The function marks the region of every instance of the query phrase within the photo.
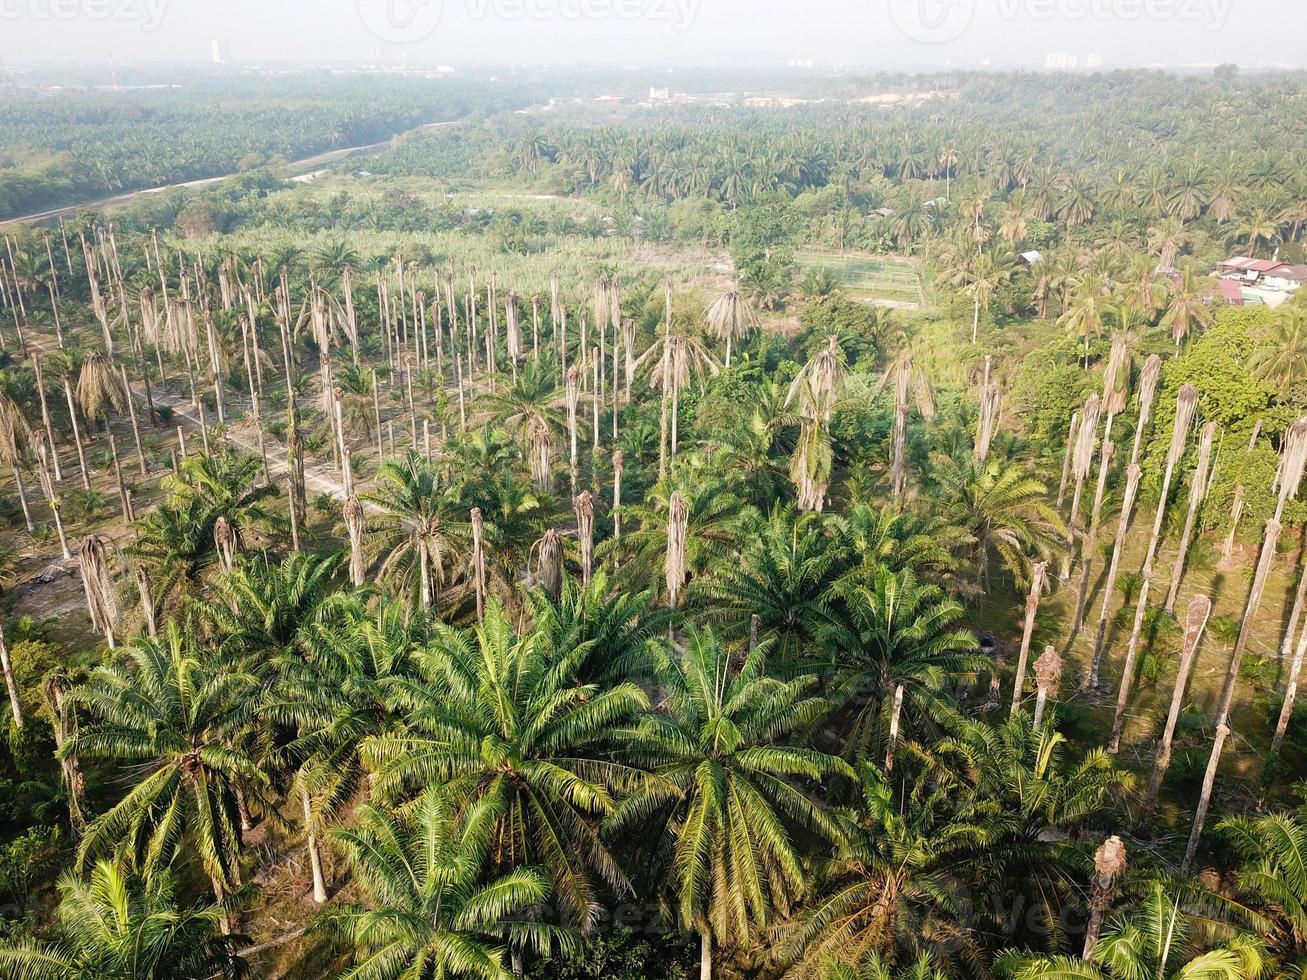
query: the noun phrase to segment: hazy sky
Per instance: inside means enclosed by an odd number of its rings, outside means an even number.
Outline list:
[[[686,64],[772,67],[794,59],[871,69],[953,65],[1044,66],[1050,51],[1076,56],[1083,67],[1095,56],[1106,66],[1238,62],[1245,65],[1306,64],[1307,5],[1298,0],[0,0],[0,64],[75,62],[211,61],[213,39],[223,39],[225,55],[233,62],[390,63],[472,65],[516,63]]]

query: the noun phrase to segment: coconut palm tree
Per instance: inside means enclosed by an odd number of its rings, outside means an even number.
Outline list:
[[[333,838],[345,852],[365,902],[332,911],[326,924],[349,942],[356,966],[341,976],[355,978],[397,976],[509,980],[514,975],[506,963],[507,947],[546,951],[553,945],[572,946],[571,936],[561,930],[522,917],[550,895],[549,878],[542,871],[526,867],[484,874],[488,857],[495,849],[495,831],[502,817],[502,801],[484,796],[464,808],[453,789],[436,784],[426,788],[410,808],[395,813],[368,804],[359,809],[354,826],[334,831]]]
[[[979,322],[982,309],[987,313],[1003,287],[1010,282],[1015,272],[1015,267],[1011,254],[982,250],[974,255],[968,264],[964,276],[962,291],[974,303],[971,341],[974,346],[977,342]]]
[[[587,930],[597,909],[599,881],[620,891],[628,881],[600,836],[595,822],[614,813],[618,795],[641,788],[645,776],[615,756],[617,733],[648,708],[648,697],[634,683],[583,684],[574,679],[589,653],[585,645],[554,648],[548,641],[554,634],[531,629],[517,634],[502,604],[491,598],[483,623],[468,632],[437,623],[427,646],[414,654],[416,677],[390,677],[379,682],[390,707],[405,718],[402,729],[370,738],[363,746],[363,759],[376,774],[374,792],[383,801],[440,780],[465,804],[484,799],[490,801],[495,815],[489,861],[497,874],[525,864],[539,864],[551,877],[564,920]]]
[[[218,905],[182,905],[176,880],[164,869],[143,878],[131,877],[118,864],[97,861],[86,881],[71,871],[60,877],[57,938],[53,941],[20,940],[0,946],[0,975],[37,980],[103,980],[120,977],[180,977],[239,978],[247,972],[238,951],[249,942],[242,937],[218,934],[226,912]]]
[[[794,743],[793,737],[826,713],[827,702],[811,694],[816,678],[808,676],[783,681],[767,675],[768,644],[764,642],[746,654],[737,670],[734,656],[710,630],[690,628],[679,658],[658,649],[655,664],[666,712],[647,715],[632,733],[633,754],[656,776],[620,805],[613,827],[658,827],[662,835],[646,832],[656,854],[666,851],[667,885],[679,926],[700,936],[701,978],[711,977],[714,947],[744,943],[768,925],[775,912],[784,912],[803,891],[806,880],[792,826],[833,841],[841,838],[833,817],[797,784],[797,780],[829,780],[854,774],[843,761]]]
[[[81,760],[100,759],[119,764],[139,765],[150,774],[132,786],[123,798],[89,825],[78,847],[79,867],[100,855],[121,848],[134,865],[147,874],[167,865],[183,850],[196,857],[220,904],[240,882],[239,859],[242,845],[238,812],[238,795],[248,803],[262,796],[271,783],[263,768],[239,747],[240,736],[253,721],[259,687],[254,675],[207,660],[173,620],[163,638],[142,638],[124,652],[124,661],[95,669],[86,685],[72,690],[69,700],[86,715],[87,722],[65,742],[61,754]]]
[[[1264,332],[1260,343],[1250,358],[1249,369],[1255,377],[1272,385],[1281,397],[1287,396],[1294,387],[1307,379],[1307,310],[1295,303],[1280,309],[1273,322]]]
[[[1209,290],[1197,285],[1192,268],[1186,268],[1181,275],[1180,281],[1171,288],[1160,325],[1169,329],[1177,347],[1197,329],[1210,327],[1215,315],[1209,302]]]

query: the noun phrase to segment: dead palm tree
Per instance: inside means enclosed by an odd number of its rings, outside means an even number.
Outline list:
[[[977,460],[982,463],[987,460],[999,423],[1002,399],[1002,389],[996,384],[991,383],[985,385],[982,392],[978,416],[974,455]]]
[[[1143,808],[1145,815],[1155,807],[1170,761],[1174,735],[1184,702],[1186,687],[1196,659],[1197,649],[1210,617],[1211,601],[1205,596],[1200,595],[1191,600],[1186,617],[1184,644],[1178,666],[1168,715],[1159,744],[1158,752]],[[1112,746],[1118,746],[1121,734],[1119,721],[1114,726],[1111,742]]]
[[[1032,727],[1037,731],[1042,727],[1048,699],[1056,694],[1057,686],[1063,671],[1063,663],[1055,647],[1049,645],[1034,666],[1036,679],[1037,695]]]
[[[1307,459],[1307,417],[1292,424],[1286,437],[1277,478],[1278,500],[1274,514],[1266,525],[1261,553],[1247,599],[1239,633],[1231,658],[1218,710],[1216,733],[1181,871],[1187,873],[1192,864],[1201,837],[1224,744],[1230,733],[1229,719],[1244,654],[1261,602],[1266,583],[1283,528],[1281,522],[1286,502],[1297,497]]]
[[[1094,862],[1095,873],[1091,883],[1090,918],[1087,927],[1082,956],[1082,960],[1089,961],[1097,945],[1103,924],[1115,900],[1118,878],[1126,870],[1127,862],[1126,847],[1118,836],[1114,836],[1107,839],[1095,853]]]
[[[24,451],[31,441],[31,431],[21,410],[11,398],[0,392],[0,457],[11,466],[27,530],[31,532],[35,529],[20,468],[24,455]]]
[[[1214,440],[1219,424],[1214,421],[1205,425],[1200,445],[1198,461],[1192,480],[1188,509],[1177,556],[1174,563],[1165,609],[1169,613],[1173,614],[1184,572],[1185,562],[1196,522],[1198,510],[1205,500],[1210,482],[1208,477],[1211,464]]]
[[[679,424],[679,394],[693,379],[718,374],[720,369],[714,359],[698,340],[674,330],[672,307],[672,288],[669,282],[666,287],[666,305],[664,333],[636,362],[635,369],[648,366],[651,387],[661,392],[660,422],[660,479],[666,476],[667,469],[670,419],[670,455],[673,459],[677,452]]]
[[[906,450],[907,424],[913,404],[925,419],[933,419],[937,411],[933,387],[926,373],[917,367],[911,350],[905,347],[902,354],[887,368],[877,385],[874,394],[878,395],[888,386],[892,385],[895,399],[893,441],[893,461],[891,471],[891,480],[894,496],[901,500],[906,488]]]
[[[732,343],[735,339],[743,339],[758,328],[758,316],[735,283],[707,311],[707,325],[710,333],[720,341],[725,342],[725,365],[728,369],[731,365]]]
[[[105,635],[109,649],[115,648],[115,637],[119,616],[118,604],[108,566],[106,544],[98,535],[92,534],[85,538],[79,550],[79,568],[89,611],[94,628]]]
[[[1196,388],[1192,385],[1184,385],[1179,392],[1171,442],[1169,447],[1161,489],[1152,530],[1145,555],[1133,626],[1123,669],[1116,707],[1116,723],[1120,722],[1128,704],[1143,625],[1148,607],[1148,599],[1154,575],[1154,561],[1160,541],[1169,494],[1175,470],[1185,452],[1189,431],[1197,411],[1198,397]],[[1105,603],[1110,601],[1110,596],[1105,596]]]
[[[684,499],[679,491],[674,491],[669,499],[667,537],[665,564],[665,578],[669,595],[669,608],[677,609],[679,596],[685,584],[686,574],[686,542],[688,527],[688,512]]]
[[[1127,483],[1115,541],[1103,592],[1104,600],[1100,613],[1089,674],[1091,686],[1097,686],[1110,612],[1111,602],[1120,565],[1123,546],[1132,518],[1134,505],[1141,476],[1141,470],[1138,464],[1144,435],[1150,421],[1157,394],[1162,364],[1160,356],[1152,355],[1147,361],[1140,375],[1138,396],[1139,414],[1136,424],[1130,463],[1127,468]]]
[[[1031,586],[1027,599],[1023,635],[1019,653],[1010,712],[1010,716],[1015,717],[1024,694],[1025,677],[1037,612],[1047,572],[1047,562],[1038,562],[1032,566]]]

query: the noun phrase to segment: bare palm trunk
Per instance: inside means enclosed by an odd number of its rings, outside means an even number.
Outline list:
[[[903,703],[905,692],[904,684],[898,684],[895,690],[891,715],[885,761],[885,769],[888,774],[893,771]]]
[[[315,904],[324,905],[328,898],[321,858],[309,793],[303,789],[302,794],[302,807],[312,874],[313,897]]]
[[[1037,611],[1047,570],[1047,562],[1041,562],[1033,565],[1031,587],[1027,598],[1025,622],[1014,682],[1013,694],[1009,716],[1015,717],[1023,697],[1026,671]]]
[[[1101,666],[1105,649],[1105,642],[1116,579],[1119,572],[1122,550],[1129,527],[1142,472],[1137,463],[1132,463],[1127,472],[1127,480],[1119,523],[1107,576],[1104,586],[1103,600],[1098,623],[1090,669],[1086,676],[1087,687],[1091,689],[1099,686]]]
[[[1173,689],[1168,715],[1160,741],[1158,752],[1143,806],[1143,814],[1151,813],[1155,807],[1170,762],[1174,735],[1183,705],[1187,686],[1196,658],[1197,649],[1210,616],[1211,602],[1206,596],[1197,596],[1191,602],[1187,614],[1184,644]]]
[[[1082,955],[1083,961],[1089,961],[1097,947],[1102,927],[1115,899],[1118,877],[1126,870],[1126,848],[1119,837],[1114,836],[1108,839],[1097,851],[1094,858],[1095,874],[1091,884],[1090,915]]]
[[[1037,697],[1033,720],[1033,727],[1037,732],[1042,726],[1049,698],[1054,696],[1063,670],[1063,665],[1061,659],[1053,646],[1048,646],[1035,664],[1035,671],[1037,687]]]
[[[700,980],[711,980],[712,974],[712,942],[705,926],[700,935]]]
[[[0,627],[0,668],[3,672],[14,721],[17,728],[22,729],[25,723],[24,715],[19,698],[19,693],[12,666],[10,652],[4,634],[2,625]]]
[[[1267,523],[1262,550],[1247,600],[1239,634],[1232,655],[1220,703],[1215,737],[1182,867],[1182,873],[1187,873],[1191,866],[1201,838],[1224,744],[1230,733],[1229,720],[1243,657],[1257,614],[1282,530],[1281,520],[1286,501],[1296,498],[1307,458],[1307,419],[1301,419],[1292,425],[1286,438],[1277,480],[1279,498],[1275,514]]]
[[[65,379],[64,386],[72,430],[73,439],[77,452],[83,486],[88,492],[91,488],[87,466],[78,423],[78,418],[70,381]]]
[[[486,578],[483,530],[483,516],[480,508],[472,508],[470,514],[473,542],[472,562],[477,616],[478,622],[484,622],[486,595]]]
[[[1083,625],[1094,558],[1094,547],[1097,540],[1102,506],[1104,499],[1109,468],[1115,452],[1115,445],[1111,439],[1112,417],[1109,415],[1100,454],[1100,469],[1093,503],[1089,529],[1081,544],[1081,577],[1071,631],[1073,637],[1079,635]]]
[[[1071,466],[1078,437],[1080,422],[1080,416],[1077,412],[1072,415],[1068,430],[1067,441],[1056,506],[1059,512],[1063,505],[1071,471]]]
[[[1209,467],[1211,463],[1213,445],[1218,423],[1212,421],[1205,427],[1200,447],[1198,463],[1193,477],[1187,515],[1172,573],[1165,609],[1169,613],[1173,613],[1182,581],[1187,554],[1192,538],[1198,511],[1207,496]]]

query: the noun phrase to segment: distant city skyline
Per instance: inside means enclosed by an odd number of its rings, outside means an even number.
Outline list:
[[[147,63],[448,64],[457,66],[569,64],[653,66],[776,67],[811,64],[814,69],[888,70],[991,67],[1107,69],[1133,66],[1238,63],[1252,68],[1307,64],[1300,39],[1307,35],[1307,9],[1267,0],[806,0],[581,0],[231,0],[221,4],[199,0],[0,0],[0,65]]]

